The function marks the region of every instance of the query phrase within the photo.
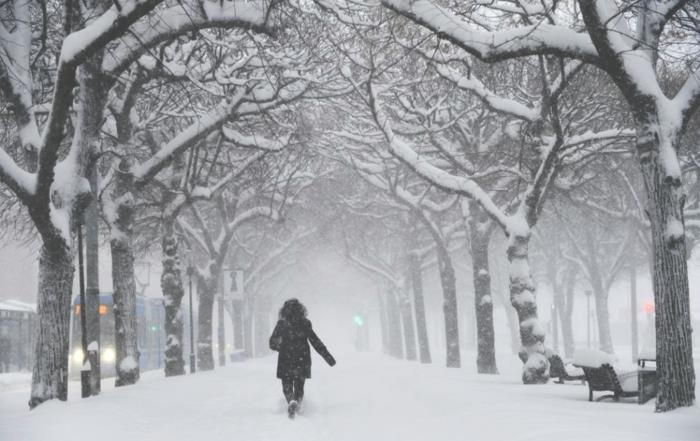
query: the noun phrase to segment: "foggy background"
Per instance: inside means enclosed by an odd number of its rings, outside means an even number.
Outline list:
[[[306,305],[314,328],[327,345],[339,352],[354,350],[357,328],[353,321],[354,314],[362,314],[369,329],[369,350],[381,351],[381,337],[379,323],[378,293],[383,287],[347,261],[332,244],[320,248],[316,247],[298,258],[299,262],[276,281],[272,297],[272,310],[275,315],[285,299],[296,296]],[[36,245],[8,241],[0,252],[0,301],[15,300],[31,303],[36,303],[38,266]],[[611,288],[609,298],[610,323],[613,340],[617,354],[625,358],[630,346],[630,290],[628,273],[623,271]],[[473,350],[475,346],[474,312],[470,262],[465,257],[467,251],[453,253],[457,282],[461,350]],[[442,314],[442,296],[437,270],[433,268],[424,272],[424,284],[428,335],[434,359],[440,362],[444,357],[444,318]],[[640,349],[648,339],[652,317],[643,312],[645,303],[653,303],[653,293],[649,274],[637,270],[637,294]],[[520,341],[514,339],[505,313],[514,311],[511,306],[504,306],[503,301],[494,300],[494,323],[497,352],[511,352]],[[144,260],[138,260],[136,268],[137,280],[146,285],[144,293],[147,297],[162,298],[160,283],[160,261],[156,258],[150,258],[150,275]],[[572,319],[576,346],[586,346],[586,304],[585,289],[581,287],[576,292]],[[552,346],[551,320],[552,296],[549,284],[536,279],[539,318],[547,330],[546,346]],[[689,261],[689,275],[691,310],[693,317],[700,317],[700,301],[697,293],[700,286],[700,259],[696,251]],[[111,292],[112,288],[110,254],[107,246],[102,246],[100,257],[100,291]],[[500,266],[492,265],[492,289],[508,302],[507,280],[504,261]],[[593,297],[591,298],[591,338],[593,346],[597,344],[598,336]],[[225,321],[228,347],[233,337],[230,319],[226,314]],[[185,279],[184,313],[188,307],[187,279]],[[213,326],[215,343],[218,318],[215,312]],[[72,290],[78,295],[77,272]],[[498,259],[503,253],[491,253],[491,259]],[[470,364],[469,355],[463,354],[465,364]],[[193,292],[196,310],[196,283]],[[185,336],[189,339],[189,330],[185,328]],[[533,262],[533,270],[537,271],[537,266]],[[141,289],[137,282],[137,293]]]

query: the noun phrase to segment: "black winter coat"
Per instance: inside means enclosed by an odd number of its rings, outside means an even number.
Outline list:
[[[270,338],[269,344],[271,349],[279,352],[277,368],[277,379],[296,377],[311,378],[311,362],[309,342],[331,367],[335,364],[335,360],[313,330],[311,323],[307,318],[301,321],[292,323],[285,320],[279,320]]]

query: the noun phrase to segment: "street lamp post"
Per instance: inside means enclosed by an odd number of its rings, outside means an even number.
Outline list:
[[[585,293],[587,300],[587,311],[586,309],[587,315],[587,347],[591,348],[591,323],[590,300],[592,293],[589,289]]]
[[[632,356],[633,362],[637,362],[638,352],[638,333],[637,310],[636,274],[635,267],[632,265],[630,269],[630,300],[631,320]]]
[[[192,278],[194,271],[193,263],[190,255],[189,264],[187,270],[188,279],[189,299],[189,313],[190,335],[190,372],[191,374],[196,372],[196,359],[194,351],[194,342],[193,309],[192,286]]]
[[[84,398],[91,396],[90,383],[90,369],[86,366],[88,359],[87,323],[86,318],[86,301],[85,292],[84,269],[82,226],[82,219],[80,224],[78,222],[77,229],[78,249],[79,271],[80,312],[81,340],[82,355],[81,366],[81,397]]]

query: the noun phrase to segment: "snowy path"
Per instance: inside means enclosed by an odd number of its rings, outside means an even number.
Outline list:
[[[224,440],[258,441],[343,441],[348,440],[415,441],[524,441],[528,440],[597,441],[700,441],[700,411],[698,407],[661,415],[654,414],[652,402],[642,407],[635,403],[587,402],[587,387],[575,385],[522,386],[514,369],[499,376],[476,376],[467,369],[454,370],[394,360],[374,354],[351,354],[339,357],[339,363],[333,370],[314,358],[314,378],[308,382],[304,413],[294,421],[287,420],[278,382],[273,378],[274,359],[270,357],[191,376],[165,379],[160,372],[149,372],[138,385],[117,390],[107,387],[100,397],[83,400],[72,398],[69,403],[49,402],[31,413],[25,410],[29,391],[24,387],[0,391],[0,441],[118,440],[151,441],[163,440],[212,441]]]

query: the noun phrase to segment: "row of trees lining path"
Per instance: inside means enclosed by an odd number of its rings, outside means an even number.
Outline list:
[[[696,228],[697,197],[684,194],[683,177],[697,175],[696,151],[681,148],[700,100],[700,70],[691,53],[674,60],[666,44],[695,43],[698,5],[680,0],[611,3],[606,1],[476,2],[467,11],[422,0],[383,0],[380,6],[318,0],[314,5],[301,2],[92,1],[88,4],[16,1],[0,5],[0,86],[9,137],[0,151],[2,204],[11,208],[3,216],[26,217],[41,243],[38,299],[39,325],[30,406],[67,395],[69,316],[74,269],[75,231],[92,199],[96,199],[109,234],[114,291],[117,385],[135,384],[139,377],[135,303],[134,257],[159,242],[163,266],[161,282],[166,310],[166,376],[185,373],[182,350],[183,244],[190,252],[199,297],[198,346],[200,369],[213,369],[212,324],[214,296],[223,266],[249,267],[253,274],[246,282],[245,336],[262,335],[274,279],[295,263],[282,259],[296,241],[279,241],[280,234],[302,239],[311,234],[300,225],[278,225],[285,214],[303,211],[314,181],[339,172],[332,164],[340,164],[381,195],[364,193],[365,201],[347,200],[335,208],[387,218],[387,230],[412,232],[380,253],[343,241],[348,260],[382,282],[388,347],[397,356],[401,329],[407,357],[429,362],[421,272],[437,266],[442,287],[447,367],[460,367],[456,276],[452,253],[468,251],[472,265],[479,373],[496,373],[489,243],[497,230],[506,235],[510,303],[516,311],[525,384],[548,381],[545,334],[537,313],[531,238],[542,218],[555,222],[567,248],[542,250],[567,261],[565,272],[548,271],[551,284],[567,291],[581,276],[595,291],[601,347],[613,351],[607,317],[607,294],[632,249],[649,252],[654,284],[659,382],[658,412],[694,403],[694,384],[688,286],[686,226]],[[587,250],[571,234],[571,218],[579,210],[595,210],[598,216],[634,225],[601,272],[602,232],[586,222]],[[557,293],[560,317],[571,317],[571,296]],[[639,168],[629,168],[629,143],[634,143]],[[600,184],[611,198],[595,200],[593,183]],[[646,204],[636,194],[643,187]]]
[[[481,60],[495,62],[529,56],[552,55],[589,63],[608,74],[627,102],[634,121],[637,153],[647,199],[646,212],[651,226],[654,295],[657,308],[656,318],[659,389],[656,405],[657,411],[665,411],[694,403],[695,376],[693,368],[684,218],[683,211],[685,202],[678,151],[686,126],[700,103],[700,67],[692,61],[683,85],[669,96],[660,82],[657,68],[665,29],[668,25],[683,29],[697,12],[697,4],[683,0],[624,2],[621,6],[604,0],[566,2],[565,8],[575,2],[579,12],[573,16],[582,32],[560,21],[556,3],[526,4],[513,8],[516,26],[502,30],[483,30],[479,25],[427,0],[406,1],[398,0],[383,0],[382,4]],[[508,10],[508,2],[494,2],[494,7]]]

